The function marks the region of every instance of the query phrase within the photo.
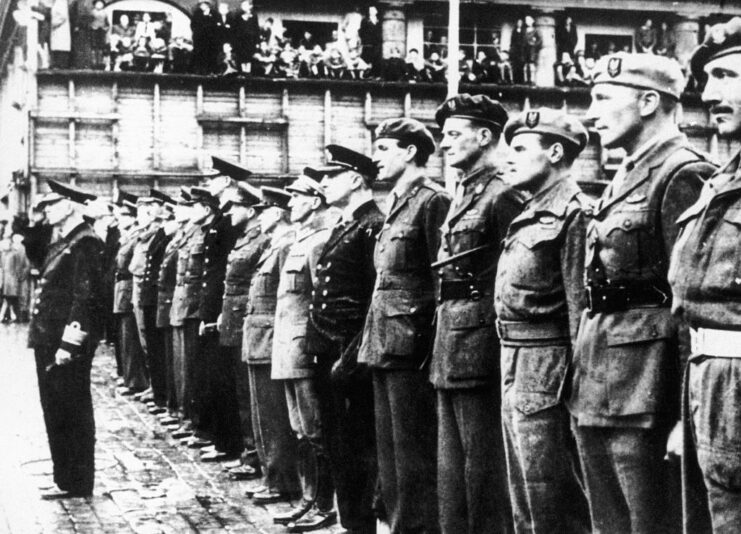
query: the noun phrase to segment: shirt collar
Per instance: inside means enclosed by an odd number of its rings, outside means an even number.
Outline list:
[[[640,146],[630,155],[624,159],[622,165],[627,168],[631,168],[633,166],[657,147],[667,141],[677,136],[679,132],[673,130],[668,133],[660,133],[650,138]]]

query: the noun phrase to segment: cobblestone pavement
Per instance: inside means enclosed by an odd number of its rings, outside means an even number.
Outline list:
[[[93,498],[48,502],[40,499],[40,488],[51,486],[51,466],[39,401],[32,352],[26,348],[26,327],[0,325],[0,468],[0,531],[24,534],[43,533],[108,533],[131,532],[148,534],[202,532],[285,533],[285,527],[272,524],[271,515],[288,507],[282,504],[255,506],[243,496],[248,487],[257,485],[257,481],[231,482],[220,465],[199,463],[196,452],[179,445],[146,410],[143,404],[116,395],[111,372],[115,367],[111,349],[102,345],[94,362],[92,385],[97,430],[96,459],[96,486]],[[345,532],[338,526],[318,532],[334,534]]]

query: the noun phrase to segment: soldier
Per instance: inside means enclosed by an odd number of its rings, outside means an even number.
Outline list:
[[[52,191],[42,198],[38,206],[44,209],[48,223],[54,226],[57,238],[49,247],[41,270],[29,332],[29,347],[34,349],[41,402],[54,469],[53,473],[56,489],[41,496],[46,499],[91,496],[93,492],[95,427],[90,386],[90,373],[92,361],[102,328],[101,302],[102,294],[102,271],[100,262],[103,244],[82,217],[81,204],[95,196],[50,180],[49,185]]]
[[[376,237],[383,223],[383,215],[374,200],[371,186],[377,171],[371,159],[350,149],[330,144],[327,148],[332,158],[327,166],[303,171],[321,183],[328,204],[342,212],[318,258],[316,283],[311,300],[310,327],[307,333],[307,351],[318,358],[317,375],[327,450],[329,454],[342,524],[350,533],[365,534],[375,532],[376,522],[373,507],[377,475],[372,381],[366,366],[357,364],[357,355],[364,322],[375,282],[373,255]]]
[[[270,236],[270,245],[259,258],[255,272],[251,279],[243,330],[242,359],[247,364],[250,384],[252,421],[257,451],[263,477],[262,484],[253,494],[253,503],[262,504],[291,500],[300,490],[298,475],[296,439],[291,430],[283,382],[270,379],[276,304],[280,274],[289,250],[295,240],[295,229],[290,223],[288,206],[292,195],[284,190],[269,187],[261,188],[262,202],[253,207],[259,211],[258,218],[261,231]]]
[[[123,374],[123,386],[116,391],[120,394],[126,396],[143,392],[148,388],[149,380],[146,370],[145,358],[139,337],[134,314],[132,298],[133,290],[133,277],[129,269],[137,239],[144,229],[136,223],[136,196],[125,192],[120,192],[122,211],[127,217],[118,219],[121,232],[120,243],[116,259],[116,265],[113,312],[118,316],[118,324],[119,328],[118,341],[120,345],[121,363]],[[130,223],[129,227],[124,227],[125,223]]]
[[[133,278],[132,304],[138,330],[140,343],[146,357],[154,405],[149,411],[154,414],[164,412],[167,398],[165,379],[165,365],[164,340],[156,328],[157,296],[157,275],[169,239],[166,235],[159,217],[163,202],[159,197],[152,196],[146,197],[140,196],[137,200],[137,222],[142,231],[136,239],[129,268]]]
[[[568,390],[567,371],[571,364],[572,346],[585,305],[583,279],[587,200],[571,174],[572,165],[587,143],[589,134],[578,119],[562,112],[543,108],[522,113],[508,122],[503,133],[509,146],[507,182],[529,196],[524,210],[510,224],[498,266],[495,289],[495,307],[501,344],[502,378],[502,415],[507,457],[507,468],[516,532],[541,533],[554,532],[585,533],[590,531],[588,505],[575,468],[578,461],[563,395]]]
[[[587,308],[580,325],[573,356],[574,377],[569,406],[595,532],[658,532],[676,527],[672,523],[677,511],[670,482],[675,466],[663,461],[670,432],[679,419],[680,377],[686,353],[678,335],[678,326],[670,314],[671,294],[666,277],[669,255],[677,234],[676,219],[695,200],[704,180],[715,168],[696,152],[675,125],[675,113],[684,82],[680,67],[674,60],[650,55],[621,53],[603,58],[598,65],[587,118],[593,121],[603,147],[610,149],[623,148],[628,154],[603,194],[588,225],[585,264]]]
[[[435,307],[433,272],[431,268],[440,244],[439,229],[447,214],[450,203],[449,195],[425,175],[425,164],[436,148],[432,134],[420,123],[412,119],[389,119],[377,127],[373,159],[379,170],[378,179],[395,183],[387,201],[390,208],[378,238],[374,256],[376,282],[364,329],[358,361],[371,366],[373,379],[377,452],[381,491],[392,534],[413,531],[435,532],[439,531],[435,489],[436,455],[435,395],[428,379],[427,368],[421,369],[430,351],[434,334],[432,323]],[[400,139],[399,131],[409,133]]]
[[[315,287],[318,275],[318,257],[329,236],[327,225],[327,208],[323,191],[319,183],[303,174],[286,189],[293,195],[289,205],[291,209],[291,222],[300,224],[295,241],[289,251],[280,274],[276,309],[272,356],[271,379],[283,381],[291,427],[298,440],[299,467],[301,474],[302,498],[298,505],[286,512],[273,515],[274,522],[289,525],[289,531],[300,532],[336,523],[336,513],[333,509],[334,493],[322,419],[319,393],[317,389],[317,357],[307,351],[306,340],[312,291]],[[305,516],[309,520],[300,526],[295,522]]]
[[[741,155],[737,153],[705,185],[698,202],[678,218],[680,234],[673,252],[669,277],[673,292],[673,312],[689,325],[691,337],[691,356],[686,374],[684,407],[685,435],[683,474],[686,512],[685,533],[741,531],[741,470],[739,410],[741,406],[741,338],[738,304],[741,300],[741,259],[738,252],[741,218]],[[706,35],[706,40],[694,53],[691,60],[692,74],[704,86],[702,97],[721,136],[736,140],[741,139],[741,18],[735,17],[726,23],[714,25]]]
[[[241,232],[228,257],[225,278],[225,288],[221,313],[217,322],[219,326],[219,342],[223,349],[221,357],[227,359],[224,364],[230,367],[229,372],[224,374],[225,381],[220,389],[233,391],[237,401],[238,411],[236,420],[223,420],[222,425],[241,425],[245,453],[255,448],[252,427],[249,379],[247,368],[242,362],[243,319],[246,312],[250,282],[258,261],[270,241],[269,235],[263,233],[256,219],[257,212],[252,206],[262,201],[260,191],[246,183],[240,183],[235,195],[225,204],[224,211],[229,217],[233,226]],[[258,475],[249,462],[248,456],[244,453],[239,465],[229,470],[231,477],[238,479],[253,478]],[[221,402],[232,402],[228,398]],[[220,402],[218,396],[214,402]]]
[[[502,169],[497,160],[497,147],[508,114],[499,103],[483,95],[460,94],[449,99],[438,108],[435,119],[444,133],[441,145],[447,164],[460,172],[455,199],[441,229],[442,241],[438,255],[440,290],[430,379],[437,391],[438,447],[438,498],[441,529],[443,533],[512,532],[512,513],[506,481],[504,444],[501,431],[499,350],[494,321],[494,280],[502,241],[510,222],[522,209],[522,196],[505,185],[500,177]]]

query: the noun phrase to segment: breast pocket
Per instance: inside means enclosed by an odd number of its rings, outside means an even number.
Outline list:
[[[741,294],[741,245],[741,207],[734,206],[725,212],[724,216],[719,222],[714,234],[704,246],[712,247],[708,254],[709,261],[704,272],[702,287],[707,293],[715,295],[726,295],[730,292],[734,294]]]
[[[305,255],[292,255],[287,258],[284,266],[285,286],[286,291],[294,293],[300,293],[307,287],[308,279],[307,281],[308,272]]]
[[[511,249],[515,246],[517,276],[512,279],[517,281],[514,285],[529,289],[548,288],[552,287],[551,276],[560,272],[560,254],[559,237],[561,233],[562,225],[557,221],[552,224],[536,224],[523,228],[509,240],[506,246]]]
[[[423,256],[419,245],[420,235],[420,229],[411,225],[396,225],[389,230],[390,260],[390,266],[393,268],[407,268],[417,264]]]
[[[186,279],[189,281],[199,280],[202,274],[204,263],[204,254],[205,246],[201,241],[200,243],[196,244],[190,249],[186,271]]]
[[[622,211],[612,214],[604,221],[598,224],[600,236],[600,258],[605,268],[608,278],[618,279],[630,276],[640,276],[642,267],[650,266],[654,263],[646,259],[657,254],[656,247],[661,245],[652,239],[653,231],[652,227],[655,220],[655,210],[650,210],[646,208],[639,209]]]

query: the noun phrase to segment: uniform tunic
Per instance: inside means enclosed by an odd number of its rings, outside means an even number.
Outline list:
[[[570,435],[568,412],[563,403],[563,395],[568,390],[567,373],[571,363],[571,343],[576,337],[579,322],[584,306],[583,276],[587,201],[576,183],[565,177],[529,200],[523,212],[513,220],[507,233],[497,272],[495,309],[501,325],[502,345],[502,413],[507,451],[507,470],[517,532],[589,532],[589,520],[586,499],[573,468],[576,450]]]
[[[626,531],[655,532],[674,519],[677,503],[671,502],[670,479],[663,459],[668,433],[679,415],[681,369],[686,356],[686,347],[682,346],[677,323],[670,314],[670,290],[666,279],[669,255],[678,231],[675,223],[679,215],[696,200],[704,180],[715,168],[692,149],[684,135],[676,133],[669,136],[657,136],[624,162],[622,184],[608,187],[595,209],[587,230],[586,280],[591,292],[591,311],[583,315],[574,351],[574,376],[570,404],[595,532]],[[610,474],[617,471],[624,473],[618,480]]]
[[[685,390],[685,450],[683,458],[686,523],[685,532],[735,532],[741,529],[741,427],[738,415],[741,408],[741,360],[704,353],[700,348],[694,348],[689,362]],[[673,312],[694,329],[738,330],[741,323],[741,256],[738,251],[741,234],[741,180],[740,155],[736,154],[729,163],[706,184],[699,200],[679,218],[680,235],[674,248],[669,275],[674,297]],[[699,486],[699,496],[693,494]],[[728,346],[731,351],[739,348]]]
[[[102,271],[100,261],[103,244],[86,223],[81,223],[65,236],[50,245],[41,269],[29,331],[29,347],[34,348],[41,402],[54,469],[54,481],[60,489],[85,495],[92,494],[94,482],[94,457],[95,427],[90,389],[90,372],[92,360],[102,329]],[[76,324],[88,336],[80,346],[62,341],[64,328]],[[72,353],[73,360],[61,366],[54,365],[56,352],[60,347]]]
[[[448,212],[450,197],[442,188],[422,175],[411,182],[392,204],[379,235],[374,254],[376,281],[363,333],[358,361],[369,365],[373,372],[376,434],[380,484],[392,534],[414,530],[439,531],[436,498],[436,448],[435,399],[426,371],[419,371],[431,351],[434,332],[432,326],[435,303],[433,272],[430,266],[436,257],[440,242],[439,229]]]

